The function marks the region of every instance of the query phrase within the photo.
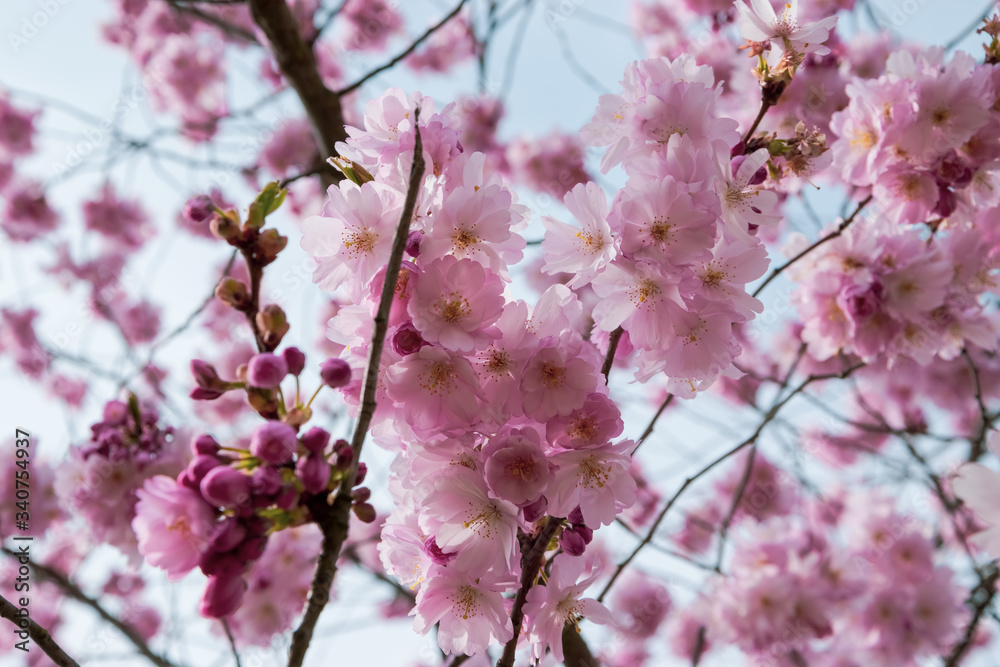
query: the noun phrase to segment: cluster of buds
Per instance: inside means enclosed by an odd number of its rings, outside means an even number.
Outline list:
[[[990,44],[984,44],[983,47],[986,53],[985,59],[985,63],[989,65],[1000,64],[1000,39],[997,38],[1000,36],[1000,14],[994,14],[993,16],[983,19],[984,23],[983,27],[977,30],[977,34],[987,34],[992,38]]]
[[[141,407],[135,395],[130,393],[127,403],[113,399],[104,406],[103,420],[91,426],[92,435],[90,444],[81,451],[85,460],[96,455],[107,459],[112,462],[132,461],[139,465],[154,462],[173,437],[173,426],[162,427],[158,425],[159,416],[155,410]]]

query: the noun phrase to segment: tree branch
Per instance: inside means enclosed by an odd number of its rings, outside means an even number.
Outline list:
[[[325,85],[318,71],[315,55],[310,45],[303,40],[295,18],[284,0],[248,0],[252,17],[268,38],[272,52],[281,71],[299,96],[311,123],[322,157],[336,156],[336,143],[347,140],[340,97]],[[321,174],[325,185],[339,182],[343,176],[329,165]]]
[[[18,628],[22,622],[27,621],[27,631],[38,647],[59,667],[79,667],[79,664],[62,649],[48,631],[37,624],[33,619],[18,616],[18,607],[0,595],[0,616],[7,619]]]
[[[328,504],[325,494],[317,495],[307,504],[323,534],[323,544],[312,583],[306,611],[298,628],[294,631],[289,654],[288,667],[301,667],[319,617],[329,599],[330,590],[337,570],[336,563],[348,534],[350,509],[352,504],[351,494],[364,441],[376,408],[375,394],[382,351],[388,326],[388,319],[407,238],[425,168],[420,131],[418,125],[419,113],[419,109],[413,116],[416,136],[408,190],[387,266],[378,310],[376,315],[366,371],[361,390],[360,409],[352,441],[354,456],[352,468],[342,481],[332,505]]]
[[[624,570],[635,558],[643,548],[651,542],[655,533],[668,512],[688,487],[719,464],[744,448],[756,442],[768,424],[773,421],[784,406],[813,382],[829,379],[839,378],[843,379],[864,366],[864,364],[858,364],[848,368],[842,372],[810,376],[768,411],[752,435],[715,459],[692,476],[687,478],[675,494],[670,498],[653,523],[643,539],[626,559],[619,564],[611,578],[597,599],[601,603]]]
[[[761,285],[753,292],[752,296],[757,297],[769,283],[793,264],[798,261],[817,248],[831,240],[840,236],[853,223],[860,212],[869,204],[872,199],[872,194],[862,200],[851,215],[838,225],[837,229],[817,241],[793,257],[784,264],[773,271]]]
[[[610,333],[609,340],[609,345],[606,357],[602,367],[601,371],[605,378],[605,384],[607,385],[609,381],[609,376],[620,340],[624,332],[623,328],[620,326]]]
[[[112,615],[95,599],[88,596],[64,574],[48,566],[33,561],[30,565],[40,579],[47,580],[56,585],[67,596],[93,609],[102,619],[116,628],[136,647],[139,652],[158,667],[175,667],[170,661],[154,653],[150,648],[143,637],[133,628]],[[3,546],[3,552],[16,559],[17,553]]]
[[[505,645],[501,658],[497,662],[497,667],[513,667],[518,641],[520,636],[524,618],[523,609],[528,592],[534,584],[541,568],[544,554],[551,539],[561,523],[562,519],[550,516],[545,524],[531,543],[531,547],[526,551],[522,550],[521,569],[522,567],[521,585],[516,595],[511,615],[511,619],[513,627],[513,636]]]

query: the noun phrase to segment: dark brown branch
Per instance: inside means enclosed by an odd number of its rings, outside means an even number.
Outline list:
[[[752,296],[756,297],[763,291],[765,287],[788,268],[820,246],[840,236],[855,220],[858,215],[872,200],[872,194],[862,200],[851,215],[838,225],[837,229],[817,241],[790,259],[784,264],[771,272],[763,283],[754,291]]]
[[[600,663],[595,659],[586,643],[583,639],[579,631],[578,627],[572,624],[568,624],[563,627],[562,640],[564,659],[563,664],[567,667],[600,667]]]
[[[405,50],[386,63],[370,71],[353,83],[339,90],[337,93],[340,97],[360,88],[365,83],[382,72],[392,68],[416,50],[416,48],[445,24],[457,15],[468,0],[461,0],[458,4],[450,13],[420,36]]]
[[[408,190],[388,262],[378,310],[375,318],[366,371],[362,386],[360,409],[352,441],[354,456],[352,468],[342,481],[332,506],[323,495],[317,496],[309,503],[309,508],[323,534],[322,548],[312,583],[306,611],[298,628],[294,631],[289,654],[288,667],[301,667],[319,616],[329,600],[330,591],[337,569],[336,564],[348,534],[352,491],[363,444],[376,408],[375,394],[382,351],[387,330],[389,313],[394,296],[404,249],[425,169],[417,111],[414,118],[416,136]]]
[[[643,443],[653,432],[656,423],[664,411],[672,403],[674,396],[672,393],[667,395],[665,399],[656,412],[640,437],[635,448],[632,452],[633,457],[638,449]]]
[[[988,414],[983,395],[980,373],[978,368],[969,354],[967,349],[964,349],[962,354],[970,368],[974,384],[975,395],[980,415],[981,422],[978,434],[973,438],[971,438],[971,445],[969,457],[968,461],[976,461],[980,459],[985,452],[986,437],[992,422]]]
[[[520,588],[516,595],[511,615],[511,620],[513,627],[513,636],[505,645],[501,658],[497,662],[497,667],[513,667],[514,663],[518,640],[521,632],[524,616],[523,609],[527,595],[537,578],[542,565],[544,554],[553,535],[560,525],[562,519],[550,516],[540,531],[534,538],[529,549],[525,551],[522,546],[522,556],[521,565],[522,571]]]
[[[860,364],[847,368],[844,372],[810,376],[800,384],[782,400],[773,405],[750,436],[712,461],[692,476],[687,478],[674,495],[670,498],[653,523],[642,540],[624,561],[619,564],[611,578],[597,599],[601,603],[618,578],[644,547],[649,544],[666,515],[688,487],[719,464],[748,446],[756,442],[770,422],[774,420],[784,406],[813,382],[837,378],[846,378],[865,364]]]
[[[30,565],[40,579],[47,580],[54,584],[67,596],[91,608],[106,622],[113,626],[125,636],[137,649],[140,653],[158,667],[175,667],[170,661],[154,653],[150,648],[143,637],[133,628],[112,615],[95,599],[88,596],[65,575],[50,567],[33,561]],[[16,558],[18,554],[4,546],[3,552],[9,556]]]
[[[326,86],[318,71],[315,55],[310,45],[304,41],[299,31],[298,23],[284,0],[249,0],[250,10],[254,20],[267,36],[271,50],[281,71],[299,96],[311,123],[322,157],[336,156],[336,144],[347,139],[340,97]],[[343,177],[331,166],[322,172],[325,185],[339,182]]]
[[[236,642],[227,620],[224,617],[221,621],[233,655],[236,667],[242,667],[241,660],[237,649]]]
[[[620,326],[610,333],[609,340],[609,345],[606,357],[602,367],[601,371],[605,378],[605,384],[607,385],[609,381],[609,376],[620,340],[624,332],[623,328]]]
[[[1000,569],[993,563],[991,573],[980,581],[979,585],[973,590],[967,602],[973,609],[973,615],[965,629],[963,636],[944,660],[944,667],[958,667],[973,643],[978,626],[986,611],[991,605],[997,594],[997,585],[1000,578]]]
[[[217,15],[190,4],[183,3],[179,0],[167,0],[168,5],[180,14],[186,14],[214,26],[230,37],[242,41],[257,45],[258,41],[254,34],[241,26],[232,23]]]
[[[27,619],[27,631],[30,637],[41,650],[59,667],[79,667],[79,664],[62,649],[48,631],[40,626],[32,619],[18,616],[18,607],[0,595],[0,616],[7,619],[17,627],[22,628],[21,623]]]

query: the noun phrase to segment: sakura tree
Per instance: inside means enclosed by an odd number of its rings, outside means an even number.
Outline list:
[[[433,666],[536,665],[970,666],[995,664],[1000,545],[1000,316],[1000,13],[967,10],[954,34],[923,43],[892,32],[932,7],[847,0],[646,0],[611,8],[580,0],[464,0],[445,6],[363,0],[115,0],[98,20],[102,52],[126,63],[126,85],[104,118],[59,97],[0,83],[0,228],[8,241],[0,333],[9,432],[0,485],[0,615],[10,621],[0,653],[13,664],[320,665],[332,661]],[[560,62],[532,61],[599,90],[605,86],[574,54],[572,35],[613,33],[643,54],[638,60],[596,43],[621,78],[611,91],[573,91],[583,122],[530,133],[516,123],[543,111],[516,103],[518,61],[540,29]],[[72,8],[54,0],[27,11],[7,36],[12,54],[29,53]],[[86,85],[100,85],[101,70],[64,63]]]

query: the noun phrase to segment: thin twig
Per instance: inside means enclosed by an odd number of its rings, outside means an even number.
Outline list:
[[[353,83],[337,91],[337,96],[343,96],[359,88],[365,83],[382,72],[392,68],[416,50],[416,48],[445,24],[457,15],[464,5],[466,4],[467,0],[460,0],[457,6],[446,16],[414,41],[409,47],[386,63],[370,71]]]
[[[752,296],[757,297],[769,283],[793,264],[798,261],[817,248],[837,237],[841,236],[844,231],[854,222],[860,212],[869,204],[872,199],[872,195],[869,196],[862,200],[851,215],[838,225],[837,229],[817,241],[793,257],[784,264],[771,272],[763,283],[754,291]]]
[[[511,614],[511,620],[513,627],[513,637],[505,644],[502,656],[498,661],[496,667],[513,667],[518,641],[520,637],[524,616],[523,608],[527,595],[537,578],[542,565],[544,554],[553,535],[561,524],[562,519],[550,516],[538,534],[532,541],[530,548],[525,551],[522,545],[522,557],[521,564],[522,572],[520,586],[515,598]]]
[[[979,27],[981,23],[990,17],[996,8],[996,2],[991,1],[975,21],[970,24],[945,44],[945,50],[950,51],[955,48],[968,36]]]
[[[653,432],[656,423],[664,411],[672,402],[675,394],[669,393],[661,404],[637,442],[636,446],[632,452],[632,456],[634,456],[636,451]]]
[[[17,627],[24,629],[24,623],[30,637],[41,650],[59,667],[79,667],[78,663],[63,650],[48,631],[40,626],[32,619],[26,616],[19,616],[17,607],[0,594],[0,616],[7,619]]]
[[[655,533],[669,511],[688,487],[719,464],[746,447],[756,442],[766,427],[784,406],[813,382],[829,379],[844,378],[865,365],[858,364],[838,373],[834,373],[810,376],[800,384],[782,400],[774,405],[763,418],[752,435],[715,459],[692,476],[687,478],[674,495],[670,498],[653,523],[643,539],[625,560],[621,562],[597,599],[602,601],[621,574],[645,546],[651,542]]]
[[[963,349],[962,354],[970,368],[974,382],[975,396],[978,406],[981,421],[979,432],[975,438],[970,441],[972,445],[970,449],[969,460],[970,462],[979,460],[985,452],[985,448],[986,436],[989,430],[991,422],[985,403],[983,395],[980,373],[978,368],[971,357],[967,349]]]
[[[360,409],[352,441],[354,456],[352,467],[342,481],[332,506],[322,494],[308,505],[323,534],[323,542],[312,583],[306,611],[300,624],[293,634],[289,654],[288,667],[301,667],[319,617],[329,599],[330,591],[336,572],[336,563],[348,534],[350,509],[352,504],[351,494],[363,444],[376,408],[375,394],[384,341],[388,326],[389,311],[393,301],[404,249],[425,169],[422,140],[418,125],[419,115],[419,109],[414,113],[415,143],[408,190],[388,262],[378,310],[375,318],[366,372],[362,383]]]
[[[230,645],[231,650],[234,658],[236,667],[242,667],[241,661],[233,634],[226,618],[222,618],[221,622]]]
[[[31,562],[32,569],[40,578],[52,582],[67,596],[78,601],[94,610],[102,619],[116,628],[133,644],[142,655],[159,667],[175,667],[170,661],[154,653],[150,648],[143,637],[133,628],[111,614],[95,599],[88,596],[65,575],[50,567],[36,562]],[[2,551],[9,556],[16,558],[19,554],[3,546]]]

